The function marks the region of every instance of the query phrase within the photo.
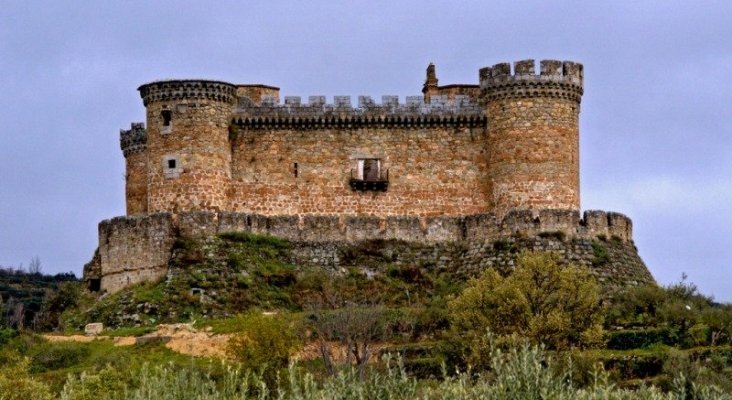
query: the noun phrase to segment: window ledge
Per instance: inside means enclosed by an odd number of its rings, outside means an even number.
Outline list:
[[[356,191],[387,191],[389,184],[388,180],[363,180],[351,178],[349,184],[352,189]]]

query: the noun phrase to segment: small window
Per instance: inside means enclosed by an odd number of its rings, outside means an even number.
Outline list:
[[[353,190],[368,191],[386,191],[389,184],[389,177],[388,170],[382,170],[381,159],[375,158],[364,158],[357,160],[357,169],[351,171],[351,178],[349,182],[350,185]]]
[[[101,279],[97,278],[93,278],[89,280],[89,284],[88,288],[90,292],[99,292],[101,289]]]
[[[170,134],[172,130],[172,114],[171,110],[167,109],[163,109],[161,112],[162,124],[162,126],[160,130],[160,133],[164,135]]]
[[[166,178],[177,178],[182,171],[181,167],[176,156],[168,155],[163,157],[163,172]]]
[[[161,116],[163,121],[163,126],[166,127],[171,125],[172,114],[171,110],[165,109],[164,108],[161,112]]]
[[[298,165],[298,163],[296,162],[294,163],[293,164],[293,173],[295,178],[297,178],[299,174]]]

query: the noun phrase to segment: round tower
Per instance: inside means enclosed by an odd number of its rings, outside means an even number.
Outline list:
[[[579,188],[579,114],[581,97],[583,93],[583,64],[566,61],[542,60],[540,64],[540,74],[536,75],[534,60],[515,61],[513,74],[509,63],[501,63],[480,70],[481,95],[488,120],[488,179],[492,188],[492,207],[500,217],[515,209],[564,209],[579,210],[580,203]]]
[[[154,82],[142,85],[139,89],[147,113],[148,191],[148,213],[159,212],[214,211],[225,210],[228,206],[227,194],[231,175],[231,153],[229,141],[229,124],[236,98],[236,86],[225,82],[198,80],[172,80]]]
[[[147,133],[143,123],[131,123],[131,130],[120,130],[120,143],[121,149],[125,158],[126,170],[125,176],[126,184],[126,205],[127,215],[137,215],[147,213]]]

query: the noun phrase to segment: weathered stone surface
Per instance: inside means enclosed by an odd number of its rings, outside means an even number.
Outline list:
[[[632,242],[632,222],[623,214],[600,211],[587,211],[582,219],[575,210],[543,210],[537,214],[527,211],[513,211],[500,220],[495,213],[460,216],[419,217],[399,216],[383,218],[354,215],[341,217],[331,216],[270,216],[255,214],[196,212],[173,214],[162,213],[145,216],[120,217],[100,223],[100,239],[97,266],[86,271],[85,279],[101,276],[101,290],[113,292],[134,283],[164,277],[168,271],[168,263],[175,241],[182,237],[204,237],[226,232],[239,231],[276,236],[291,240],[300,251],[299,264],[319,264],[325,267],[339,267],[339,248],[357,243],[376,240],[409,243],[431,249],[423,257],[422,261],[453,268],[503,267],[516,252],[492,254],[494,242],[512,241],[520,244],[517,248],[524,249],[565,251],[570,262],[575,255],[579,264],[591,266],[593,240],[609,244],[608,249],[625,248],[609,255],[607,264],[598,265],[597,274],[622,286],[625,281],[651,282],[652,278],[638,256]],[[448,249],[452,246],[469,249],[464,255]],[[536,241],[521,241],[520,238],[534,238]]]
[[[130,284],[165,277],[172,248],[178,238],[215,235],[222,232],[241,231],[284,237],[301,249],[303,260],[329,267],[340,265],[339,247],[371,240],[403,242],[428,246],[417,256],[432,264],[471,269],[512,265],[512,259],[489,244],[512,239],[518,247],[561,251],[568,259],[587,264],[592,240],[603,238],[613,244],[632,246],[632,222],[622,214],[591,211],[579,215],[579,107],[583,90],[583,65],[568,61],[542,60],[537,74],[534,60],[521,60],[512,65],[505,62],[479,70],[479,83],[439,86],[434,65],[429,65],[422,96],[409,96],[404,104],[395,96],[383,96],[380,104],[368,96],[359,96],[356,107],[349,96],[336,96],[330,104],[323,96],[310,96],[306,102],[289,95],[281,105],[279,88],[265,85],[235,85],[219,81],[183,80],[151,82],[139,88],[147,113],[147,125],[136,123],[119,135],[127,169],[127,216],[100,223],[99,255],[88,267],[89,280],[101,278],[101,291],[114,292]],[[597,274],[609,279],[653,281],[635,252],[619,251]],[[542,238],[536,242],[522,242],[515,238]],[[565,238],[569,241],[547,242],[550,237]],[[468,249],[464,255],[451,248]]]
[[[84,330],[86,336],[97,336],[102,333],[103,329],[103,324],[101,323],[91,323],[86,325]]]

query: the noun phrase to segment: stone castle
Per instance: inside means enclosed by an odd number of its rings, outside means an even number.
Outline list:
[[[113,292],[131,284],[164,277],[175,238],[237,230],[273,234],[298,243],[303,261],[328,266],[338,265],[337,249],[322,243],[355,243],[365,240],[390,239],[419,243],[438,249],[446,243],[464,242],[472,251],[446,255],[435,249],[435,258],[489,268],[498,259],[486,243],[513,237],[536,237],[533,248],[558,248],[567,260],[588,262],[588,242],[600,236],[626,244],[628,249],[612,271],[598,271],[598,275],[625,284],[653,281],[632,245],[631,221],[621,214],[596,211],[579,213],[579,116],[583,85],[583,65],[576,62],[541,60],[537,74],[534,59],[485,67],[479,71],[479,84],[439,85],[434,65],[429,64],[421,96],[408,96],[404,104],[395,96],[383,96],[379,104],[368,96],[359,96],[355,107],[349,96],[337,96],[328,104],[324,96],[290,97],[281,102],[279,88],[265,85],[240,85],[208,80],[171,80],[148,83],[138,88],[146,110],[146,124],[136,123],[119,134],[126,165],[126,196],[127,216],[101,222],[98,254],[84,270],[90,289]],[[572,251],[569,244],[549,244],[547,232],[560,232],[562,236],[585,244]]]

